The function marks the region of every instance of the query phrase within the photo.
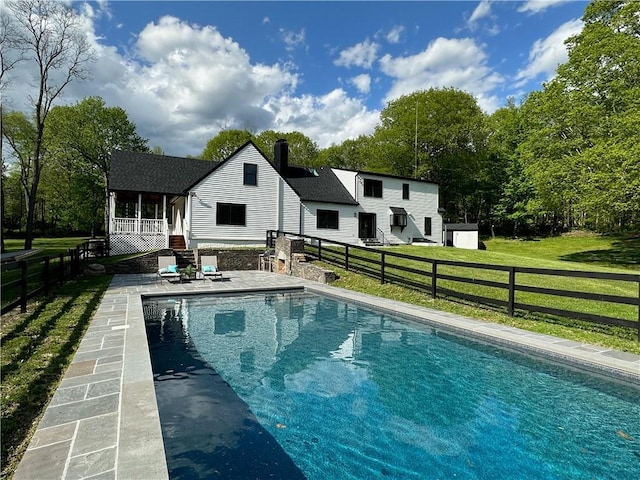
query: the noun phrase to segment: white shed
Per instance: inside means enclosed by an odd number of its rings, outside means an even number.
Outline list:
[[[466,249],[478,249],[479,238],[478,237],[478,223],[469,223],[465,224],[461,223],[451,223],[449,224],[443,224],[443,244],[446,246],[451,246]]]

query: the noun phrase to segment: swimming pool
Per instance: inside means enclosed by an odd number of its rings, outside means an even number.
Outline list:
[[[344,479],[397,478],[545,479],[554,478],[636,478],[640,476],[640,409],[638,388],[467,339],[358,305],[305,292],[147,299],[144,305],[156,390],[169,470],[173,478],[243,478],[248,475],[275,478]]]

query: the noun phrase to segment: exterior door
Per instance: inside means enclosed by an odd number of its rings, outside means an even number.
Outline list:
[[[359,212],[359,238],[364,239],[372,238],[376,238],[376,214]]]

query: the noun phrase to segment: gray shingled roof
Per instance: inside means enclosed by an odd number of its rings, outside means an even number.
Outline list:
[[[109,178],[109,191],[129,191],[176,195],[184,195],[195,184],[216,169],[223,162],[217,162],[160,155],[113,150]],[[289,166],[284,178],[303,201],[357,205],[356,201],[349,193],[330,168],[326,167],[315,169],[304,167]]]
[[[288,184],[293,188],[303,201],[308,201],[354,205],[358,205],[358,203],[351,195],[329,167],[323,167],[316,169],[304,167],[289,166],[284,177]]]
[[[113,150],[111,158],[111,166],[109,176],[109,190],[116,191],[128,191],[178,195],[183,195],[187,193],[188,189],[215,169],[220,162],[202,160],[151,154]]]

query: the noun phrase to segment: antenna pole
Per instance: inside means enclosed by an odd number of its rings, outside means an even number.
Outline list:
[[[417,148],[418,130],[418,100],[416,100],[415,115],[415,127],[414,150],[414,161],[415,165],[414,170],[414,177],[417,178],[418,168]]]

